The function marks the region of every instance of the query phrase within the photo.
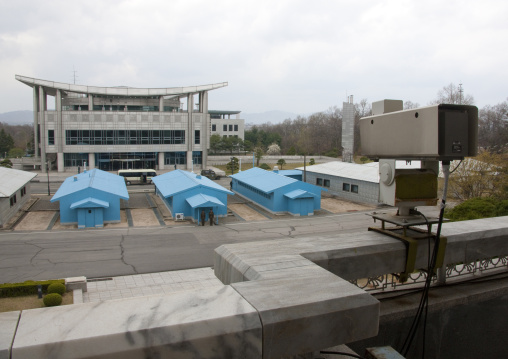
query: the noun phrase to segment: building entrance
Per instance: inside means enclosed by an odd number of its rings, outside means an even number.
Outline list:
[[[156,169],[157,163],[157,153],[153,152],[146,152],[142,153],[100,153],[96,154],[96,167],[105,171],[117,171],[123,169]]]

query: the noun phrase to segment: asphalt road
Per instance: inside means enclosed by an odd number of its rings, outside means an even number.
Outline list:
[[[302,237],[333,236],[340,232],[356,232],[374,224],[371,218],[363,213],[346,214],[255,222],[245,222],[209,227],[190,226],[130,228],[118,229],[97,229],[58,231],[24,232],[10,231],[0,232],[0,283],[82,276],[93,278],[176,270],[213,266],[213,257],[214,249],[222,244],[249,241],[274,240]]]

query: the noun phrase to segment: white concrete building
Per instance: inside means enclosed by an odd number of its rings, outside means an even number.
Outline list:
[[[34,120],[36,156],[41,158],[41,170],[46,171],[45,165],[48,154],[56,154],[58,171],[62,172],[69,168],[75,173],[78,166],[82,166],[86,163],[88,167],[109,171],[128,168],[145,168],[162,169],[175,166],[184,169],[195,167],[206,167],[211,129],[211,121],[208,109],[208,91],[227,86],[227,82],[198,86],[167,88],[98,87],[55,82],[15,75],[17,80],[33,88],[33,100]],[[55,110],[47,110],[47,95],[55,96]],[[188,106],[183,108],[184,101]]]
[[[30,182],[37,174],[9,168],[0,167],[0,228],[4,226],[18,211],[29,200],[31,193]]]
[[[245,120],[240,118],[240,111],[222,111],[210,110],[211,126],[211,135],[216,134],[220,135],[222,137],[236,137],[240,138],[244,141],[245,124]],[[234,118],[230,117],[234,114]]]

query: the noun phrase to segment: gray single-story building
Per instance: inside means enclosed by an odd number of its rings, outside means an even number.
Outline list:
[[[4,226],[23,206],[30,198],[31,193],[30,182],[37,174],[33,173],[4,167],[0,167],[0,228]]]

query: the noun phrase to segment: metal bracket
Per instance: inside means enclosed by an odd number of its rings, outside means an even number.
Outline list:
[[[407,221],[407,219],[400,220],[398,219],[392,219],[393,216],[380,215],[374,214],[370,214],[375,220],[377,219],[381,220],[382,224],[381,228],[375,227],[369,227],[368,230],[377,232],[391,237],[400,240],[405,243],[407,248],[406,257],[406,264],[405,271],[399,274],[399,281],[403,283],[408,280],[410,274],[414,272],[415,268],[418,245],[418,240],[434,240],[435,246],[437,241],[438,249],[435,267],[430,275],[436,274],[436,269],[442,267],[447,243],[447,238],[441,235],[439,241],[438,241],[435,233],[429,232],[418,228],[414,228],[411,226],[425,224],[428,222],[421,223],[421,219],[417,220]],[[386,229],[385,222],[397,224],[397,226]],[[435,219],[430,219],[429,224],[431,225],[435,223]]]

